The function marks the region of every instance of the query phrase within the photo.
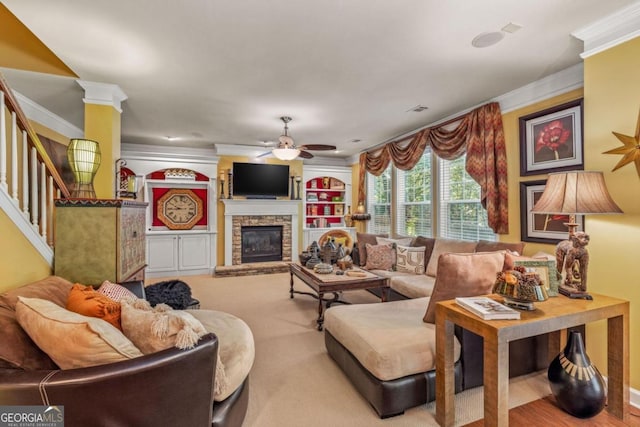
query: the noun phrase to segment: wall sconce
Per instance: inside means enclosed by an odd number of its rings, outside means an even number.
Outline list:
[[[224,185],[225,181],[225,173],[222,169],[219,175],[220,189],[220,199],[225,199]]]
[[[93,182],[96,173],[100,165],[101,157],[101,152],[98,142],[91,140],[74,138],[70,140],[67,150],[67,155],[70,167],[74,175],[75,184],[73,190],[70,195],[73,198],[96,198]]]

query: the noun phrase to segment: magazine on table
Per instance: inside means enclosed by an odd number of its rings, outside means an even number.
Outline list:
[[[512,319],[520,319],[520,312],[504,305],[488,297],[459,297],[455,299],[457,304],[485,320]]]

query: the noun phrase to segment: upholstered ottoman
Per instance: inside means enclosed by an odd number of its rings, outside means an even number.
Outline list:
[[[199,309],[201,310],[189,310],[190,314],[201,322],[207,331],[215,331],[219,344],[219,354],[224,370],[223,377],[214,393],[214,418],[212,422],[212,427],[237,426],[241,425],[247,410],[249,393],[248,376],[255,358],[255,347],[252,332],[244,321],[230,314],[220,311]]]
[[[334,306],[326,311],[324,325],[326,346],[329,353],[363,396],[367,399],[381,417],[387,417],[403,413],[405,409],[422,404],[435,398],[435,389],[434,385],[436,353],[435,342],[435,325],[423,322],[423,318],[430,298],[421,298],[383,303]],[[456,362],[456,390],[460,391],[462,387],[459,371],[461,366]],[[455,360],[459,360],[461,348],[456,338],[455,345]]]

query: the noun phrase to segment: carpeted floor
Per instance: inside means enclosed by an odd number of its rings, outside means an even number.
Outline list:
[[[250,401],[244,427],[384,426],[405,427],[437,425],[434,418],[435,404],[423,405],[406,411],[404,415],[382,420],[354,388],[326,352],[323,333],[316,330],[317,301],[309,296],[296,295],[294,299],[289,298],[289,273],[268,275],[219,278],[204,276],[190,276],[181,278],[191,286],[194,297],[200,300],[202,309],[213,309],[225,311],[243,319],[252,329],[256,346],[256,359],[250,375]],[[513,380],[510,386],[510,406],[514,407],[550,394],[545,372]],[[456,395],[456,417],[460,426],[483,417],[482,388],[476,388]],[[343,298],[354,303],[378,303],[377,298],[365,291],[344,292]],[[308,290],[304,284],[296,279],[295,288],[301,290]],[[154,283],[164,279],[153,279]]]

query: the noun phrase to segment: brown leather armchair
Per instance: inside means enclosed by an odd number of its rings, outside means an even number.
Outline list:
[[[219,343],[217,336],[211,333],[202,337],[194,348],[185,350],[171,348],[125,361],[78,369],[59,369],[52,360],[35,345],[18,324],[15,314],[15,306],[19,296],[47,299],[63,306],[72,283],[54,275],[41,280],[0,294],[0,333],[3,337],[0,353],[0,405],[53,405],[64,406],[65,426],[143,426],[187,426],[238,427],[242,425],[248,406],[248,378],[229,396],[221,402],[214,402],[214,381]]]
[[[173,348],[126,361],[86,368],[63,370],[39,370],[31,371],[4,368],[0,370],[0,405],[53,405],[64,406],[65,426],[149,426],[172,425],[201,427],[211,424],[213,416],[213,389],[218,339],[214,334],[207,334],[192,350],[182,350]]]

